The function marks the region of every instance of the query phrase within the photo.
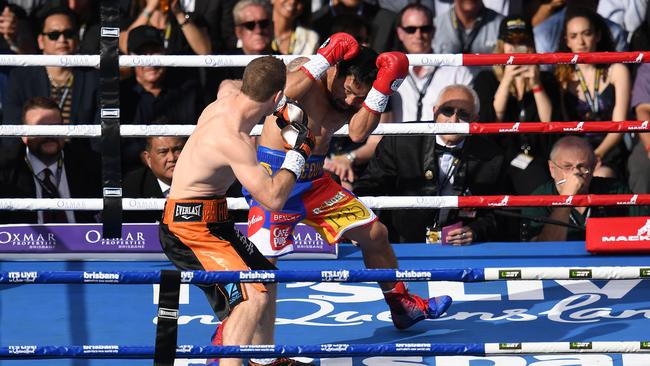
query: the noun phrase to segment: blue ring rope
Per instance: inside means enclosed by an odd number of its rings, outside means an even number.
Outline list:
[[[181,277],[181,283],[202,284],[249,282],[303,282],[307,281],[322,282],[370,282],[393,281],[451,281],[476,282],[485,280],[484,269],[480,268],[468,269],[400,270],[390,269],[334,270],[320,270],[298,271],[283,270],[269,271],[183,271]],[[154,284],[160,282],[160,272],[156,271],[8,271],[0,272],[0,284],[28,283],[51,284],[89,284],[93,283],[110,284]]]
[[[403,343],[399,344],[338,344],[304,345],[212,346],[180,345],[176,353],[177,358],[233,357],[240,358],[263,358],[281,355],[287,357],[299,356],[310,357],[342,357],[375,355],[392,356],[475,355],[485,355],[485,348],[483,344],[453,344],[431,343]],[[154,347],[148,346],[91,345],[82,346],[18,346],[0,347],[0,359],[60,359],[64,358],[87,359],[153,359]]]

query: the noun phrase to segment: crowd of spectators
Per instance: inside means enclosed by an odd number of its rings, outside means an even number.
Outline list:
[[[239,0],[120,0],[121,26],[119,53],[138,55],[265,55],[311,55],[332,32],[346,32],[379,53],[396,50],[411,54],[448,53],[511,53],[637,51],[650,50],[650,8],[647,0]],[[507,194],[650,193],[650,133],[591,133],[578,136],[516,134],[469,137],[461,135],[372,137],[360,144],[338,137],[325,167],[357,195],[490,195]],[[503,65],[479,67],[413,66],[381,118],[382,123],[437,122],[517,122],[650,120],[650,66],[625,64],[534,65]],[[393,242],[421,242],[433,231],[451,227],[469,227],[472,233],[460,245],[479,241],[560,240],[584,238],[584,231],[575,229],[591,216],[648,214],[644,206],[634,210],[588,209],[583,208],[510,210],[507,216],[491,210],[430,210],[377,212],[389,229]],[[3,138],[0,145],[0,197],[101,197],[97,142],[83,139]],[[91,67],[0,67],[0,112],[3,124],[99,124],[99,72]],[[221,80],[241,78],[244,67],[200,68],[170,68],[145,66],[120,69],[120,118],[122,124],[195,124],[203,108],[214,100]],[[91,0],[0,0],[0,54],[99,54],[100,2]],[[121,146],[125,197],[164,197],[184,138],[124,139]],[[83,215],[71,211],[56,215],[40,211],[8,215],[0,211],[0,223],[94,222],[102,219],[98,213]],[[569,228],[536,222],[529,217],[547,217],[567,223]],[[126,221],[156,221],[157,213],[125,216]],[[240,195],[237,182],[228,195]]]

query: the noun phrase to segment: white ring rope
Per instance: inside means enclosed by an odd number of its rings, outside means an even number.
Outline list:
[[[29,136],[43,137],[47,136],[80,137],[101,137],[101,125],[0,125],[0,136],[10,137]],[[469,123],[382,123],[371,134],[378,135],[392,135],[405,134],[416,135],[439,134],[468,134],[470,129]],[[120,133],[122,137],[170,136],[188,136],[195,130],[196,125],[120,125]],[[335,133],[335,136],[348,136],[348,126],[345,125]],[[256,125],[251,132],[251,136],[260,136],[262,129],[262,125]]]
[[[65,210],[98,211],[103,209],[103,199],[99,198],[81,199],[75,198],[63,199],[8,198],[10,199],[0,199],[0,210]],[[381,197],[359,197],[371,209],[395,209],[416,208],[420,209],[431,208],[458,208],[458,196],[418,197],[395,197],[383,196]],[[140,210],[162,210],[166,199],[156,198],[122,198],[122,204],[123,210],[135,211]],[[229,209],[236,210],[248,210],[249,208],[244,197],[234,198],[229,196],[227,200]]]
[[[443,134],[480,134],[515,133],[558,133],[637,132],[650,131],[650,124],[646,121],[617,121],[571,122],[532,122],[523,124],[519,123],[436,123],[432,122],[408,123],[380,123],[371,135],[420,135]],[[90,125],[18,125],[0,125],[0,136],[10,137],[29,136],[43,137],[47,136],[78,137],[101,137],[101,126],[96,124]],[[122,137],[171,136],[188,136],[195,130],[195,125],[120,125],[120,133]],[[334,136],[348,136],[348,124],[334,132]],[[255,125],[251,133],[252,136],[260,136],[263,125]]]
[[[606,52],[572,53],[516,54],[407,54],[411,66],[485,66],[501,64],[557,64],[566,63],[570,64],[589,63],[613,63],[617,62],[634,63],[648,62],[644,51],[632,52]],[[244,67],[253,59],[265,55],[121,55],[118,63],[122,67],[153,66],[178,67]],[[99,68],[100,55],[33,55],[0,55],[0,66],[49,66],[72,67],[78,66]],[[301,56],[287,55],[277,55],[286,62]]]

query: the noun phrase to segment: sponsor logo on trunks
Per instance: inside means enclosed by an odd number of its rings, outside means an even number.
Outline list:
[[[239,281],[248,282],[275,282],[275,273],[269,272],[250,272],[243,271],[239,272]]]
[[[585,279],[592,278],[592,270],[590,269],[569,269],[569,278],[574,279]]]
[[[343,352],[347,351],[350,346],[349,344],[322,344],[321,347],[321,351],[328,352]]]
[[[336,195],[333,197],[323,202],[323,203],[320,207],[316,208],[313,209],[313,213],[317,215],[321,213],[326,211],[333,206],[338,203],[345,199],[346,195],[343,191],[338,191]]]
[[[248,219],[247,223],[248,231],[247,230],[248,235],[252,235],[258,231],[264,226],[265,212],[258,206],[253,206],[249,211]]]
[[[521,279],[522,275],[521,274],[521,270],[499,270],[499,279],[506,279],[504,280],[511,279]]]
[[[92,272],[83,272],[83,281],[86,283],[117,283],[120,279],[120,275],[116,273]]]
[[[290,237],[292,229],[292,226],[282,225],[271,225],[271,245],[274,250],[278,250],[288,245],[292,244],[292,238]]]
[[[38,272],[34,271],[24,271],[20,272],[8,272],[8,274],[7,274],[9,282],[19,282],[23,283],[28,282],[35,282],[38,276]]]
[[[233,283],[229,283],[224,285],[224,289],[226,293],[230,307],[232,308],[238,304],[242,299],[243,298],[239,287],[238,284]]]
[[[296,214],[276,213],[272,213],[272,219],[271,219],[273,223],[287,223],[291,222],[292,223],[300,220],[301,216],[300,214]]]
[[[20,346],[8,346],[8,353],[11,354],[33,354],[36,352],[37,346],[33,346],[29,345],[28,346],[22,345]]]
[[[83,352],[84,354],[93,353],[119,353],[119,346],[117,345],[83,345],[82,348],[83,348]]]
[[[347,270],[323,270],[325,271],[321,271],[321,276],[323,281],[330,282],[345,282],[348,280],[349,276],[349,271]]]
[[[175,309],[163,308],[159,308],[158,311],[158,318],[162,318],[175,320],[178,319],[179,314],[179,310]]]
[[[426,271],[404,270],[395,270],[395,275],[397,279],[427,279],[431,278],[431,272]]]
[[[520,343],[499,343],[499,350],[521,350],[522,348],[522,344]]]
[[[203,207],[203,203],[176,203],[175,207],[174,217],[173,222],[200,222],[202,218]]]
[[[570,342],[569,344],[569,348],[573,350],[579,350],[592,349],[592,342]]]
[[[643,341],[641,342],[640,343],[640,349],[650,349],[650,341]]]
[[[263,221],[264,219],[262,216],[256,215],[251,217],[248,220],[248,226],[251,226],[255,224],[256,223]]]

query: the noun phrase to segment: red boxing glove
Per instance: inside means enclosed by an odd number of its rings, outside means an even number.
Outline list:
[[[378,70],[377,76],[370,91],[366,97],[364,103],[364,107],[374,113],[380,113],[384,111],[389,97],[397,90],[408,73],[409,63],[407,56],[403,53],[399,52],[384,52],[378,56],[376,63]]]
[[[320,78],[328,68],[344,60],[349,60],[357,56],[359,52],[359,45],[355,38],[347,33],[340,32],[332,35],[323,43],[315,55],[307,62],[301,68],[309,77],[315,80]]]

